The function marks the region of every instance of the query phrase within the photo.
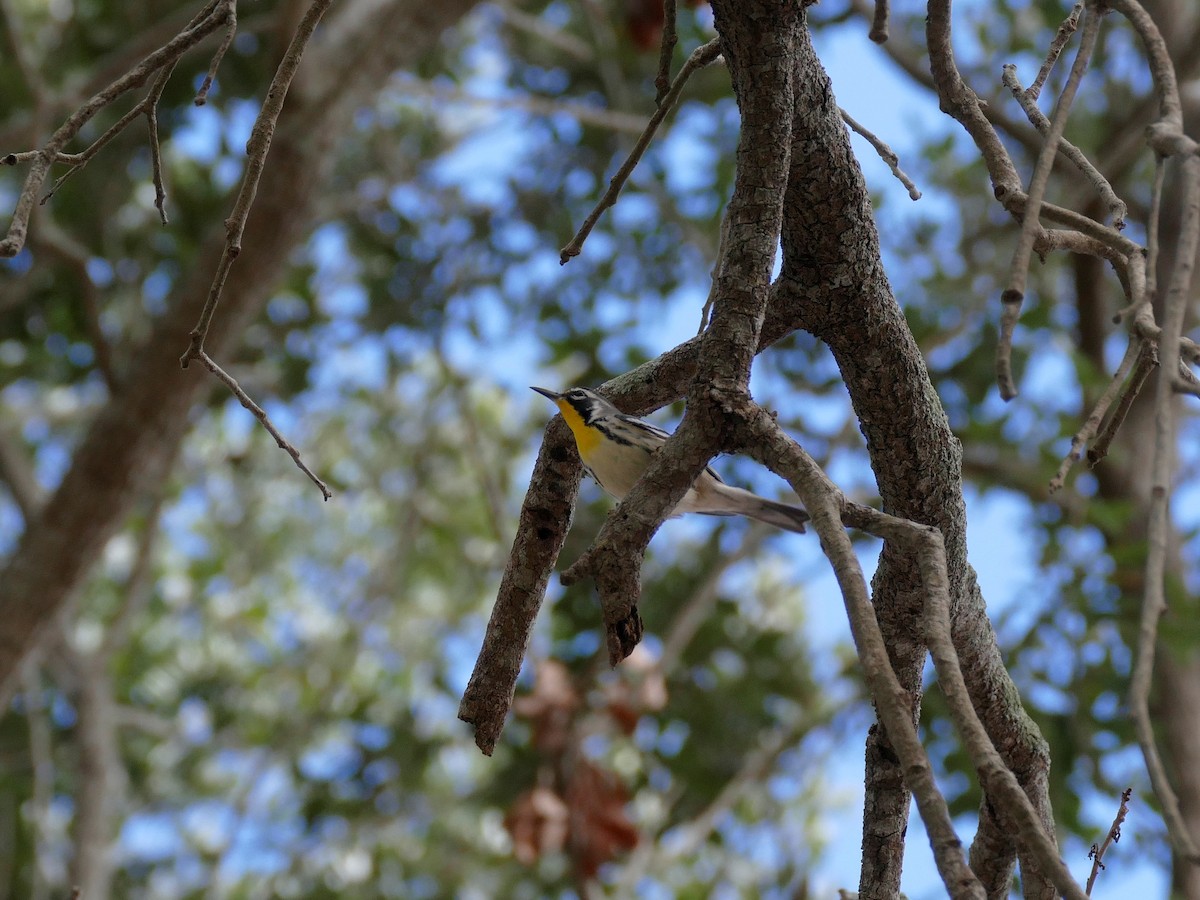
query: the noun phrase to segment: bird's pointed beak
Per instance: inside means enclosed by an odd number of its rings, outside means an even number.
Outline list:
[[[557,401],[563,396],[559,393],[548,389],[534,386],[531,386],[531,389],[553,401]]]

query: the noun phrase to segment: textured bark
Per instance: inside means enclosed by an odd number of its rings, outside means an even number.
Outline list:
[[[1054,835],[1045,782],[1050,759],[1047,746],[1023,708],[1002,661],[976,579],[966,559],[966,520],[961,481],[961,447],[950,428],[923,360],[883,271],[869,198],[826,76],[806,41],[800,47],[797,116],[793,131],[792,169],[784,221],[780,303],[792,305],[801,326],[826,342],[835,356],[860,423],[886,512],[940,528],[945,540],[952,596],[954,637],[972,699],[993,741],[1031,799],[1050,835]],[[909,799],[886,736],[878,725],[868,739],[867,803],[860,891],[863,897],[893,897],[898,893]],[[920,677],[926,654],[919,627],[922,601],[916,561],[886,545],[873,584],[875,606],[898,677],[912,696],[914,716],[919,714]],[[1022,873],[1042,891],[1048,884],[1028,865]]]
[[[21,543],[0,578],[0,691],[11,689],[14,672],[84,577],[141,492],[151,489],[165,476],[165,464],[186,432],[190,407],[215,384],[199,365],[182,372],[178,361],[204,300],[225,233],[215,222],[214,234],[188,282],[179,288],[174,305],[156,324],[151,336],[137,351],[125,376],[126,388],[98,413],[75,453],[63,481],[37,517],[28,522]],[[233,267],[206,346],[217,359],[229,354],[247,322],[257,315],[284,271],[289,256],[311,230],[314,212],[323,196],[335,146],[356,108],[366,103],[391,70],[414,63],[475,1],[457,0],[435,4],[403,0],[393,3],[365,2],[340,6],[306,57],[284,109],[245,234],[244,249]]]

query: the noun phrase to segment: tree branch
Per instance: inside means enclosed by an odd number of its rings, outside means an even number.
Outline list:
[[[1045,138],[1045,143],[1035,165],[1027,193],[1026,208],[1018,241],[1011,264],[1008,285],[1002,293],[1002,311],[996,359],[997,380],[1001,397],[1006,401],[1015,398],[1018,392],[1012,374],[1011,361],[1012,339],[1025,293],[1026,280],[1035,238],[1040,228],[1040,212],[1050,174],[1076,93],[1092,56],[1099,33],[1100,11],[1094,0],[1086,0],[1081,43],[1069,76],[1056,104]]]
[[[612,177],[607,190],[569,243],[563,247],[560,253],[560,264],[565,264],[581,253],[583,244],[605,210],[614,205],[625,183],[651,142],[659,126],[678,101],[683,87],[693,72],[710,64],[720,55],[719,41],[715,39],[693,51],[662,99],[626,160]]]
[[[1184,216],[1180,229],[1175,266],[1164,303],[1164,319],[1160,358],[1168,362],[1160,368],[1154,403],[1154,446],[1151,467],[1152,486],[1149,503],[1144,594],[1134,664],[1129,690],[1129,703],[1134,725],[1156,796],[1159,800],[1172,845],[1178,854],[1195,864],[1200,864],[1200,851],[1181,814],[1177,798],[1171,786],[1157,748],[1149,706],[1159,619],[1167,608],[1165,593],[1166,562],[1170,532],[1168,507],[1175,453],[1175,361],[1179,359],[1180,337],[1191,288],[1193,270],[1200,237],[1200,157],[1191,154],[1182,161]]]
[[[41,149],[31,154],[32,164],[16,203],[12,220],[5,238],[0,241],[0,257],[14,257],[24,246],[30,216],[37,196],[52,164],[64,158],[63,149],[97,113],[128,91],[140,86],[161,70],[172,67],[187,51],[224,24],[228,5],[233,0],[211,0],[184,30],[158,50],[149,55],[133,69],[85,102],[55,132]],[[11,165],[24,160],[16,154],[9,154],[2,163]],[[126,124],[137,116],[126,115],[121,121]]]

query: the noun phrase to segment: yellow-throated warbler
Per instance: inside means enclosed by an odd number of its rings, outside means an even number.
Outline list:
[[[621,413],[614,405],[588,389],[577,387],[561,393],[534,386],[534,390],[555,402],[574,436],[582,461],[593,477],[605,491],[620,500],[627,494],[649,463],[652,454],[667,441],[668,433],[638,418]],[[706,467],[673,511],[672,516],[693,512],[711,515],[742,515],[786,530],[803,533],[810,517],[802,508],[772,501],[742,489],[725,484],[711,467]]]

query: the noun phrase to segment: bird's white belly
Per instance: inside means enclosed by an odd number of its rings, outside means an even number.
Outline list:
[[[599,454],[593,454],[593,458],[584,460],[596,480],[605,491],[618,499],[623,499],[633,486],[650,461],[651,453],[643,448],[635,446],[615,445],[608,448],[602,459],[596,458]],[[697,495],[694,488],[689,488],[688,492],[672,513],[673,516],[696,510]]]

